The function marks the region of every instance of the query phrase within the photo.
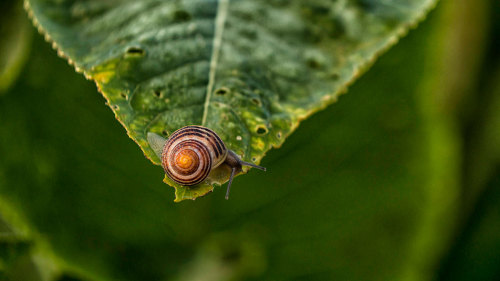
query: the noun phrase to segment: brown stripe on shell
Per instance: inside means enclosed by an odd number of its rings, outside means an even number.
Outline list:
[[[226,148],[223,142],[217,134],[212,130],[205,127],[197,126],[186,126],[176,131],[175,133],[177,133],[175,137],[180,134],[184,135],[186,133],[193,132],[203,133],[207,134],[207,139],[208,139],[216,146],[216,150],[219,154],[223,154],[226,149]]]
[[[213,131],[207,128],[203,127],[197,127],[207,132],[211,137],[210,139],[214,141],[214,142],[217,147],[218,152],[222,155],[225,150],[226,152],[226,148],[223,142],[217,134]]]
[[[216,142],[217,140],[209,135],[207,133],[196,130],[187,130],[175,136],[174,135],[174,139],[183,138],[181,137],[188,136],[197,136],[201,138],[206,139],[210,144],[212,148],[212,151],[214,151],[216,158],[220,157],[221,153],[222,155],[222,151],[221,149],[217,149]]]
[[[178,138],[173,137],[172,141],[169,139],[166,144],[162,154],[162,165],[167,175],[176,182],[183,185],[194,185],[200,183],[207,177],[211,170],[212,166],[212,159],[210,153],[204,143],[197,140],[187,139],[177,143],[173,148],[172,146]],[[197,163],[192,163],[195,165],[188,170],[182,171],[184,170],[176,165],[176,155],[182,150],[187,150],[198,155]]]
[[[223,163],[226,158],[227,154],[227,149],[226,147],[220,138],[215,132],[210,129],[201,126],[191,125],[192,126],[187,126],[177,130],[168,139],[174,141],[181,139],[181,138],[190,139],[191,137],[199,139],[203,142],[206,143],[212,156],[212,161],[213,169]]]

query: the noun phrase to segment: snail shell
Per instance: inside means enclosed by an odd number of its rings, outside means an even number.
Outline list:
[[[203,181],[207,177],[211,170],[217,167],[225,161],[228,152],[226,147],[220,138],[211,130],[207,128],[198,126],[188,126],[175,131],[168,139],[163,148],[161,156],[162,164],[165,172],[171,179],[180,184],[189,186],[197,184]]]
[[[162,166],[168,177],[177,183],[187,186],[195,185],[204,181],[209,175],[212,170],[225,163],[231,168],[231,173],[228,185],[228,190],[226,196],[227,200],[232,180],[235,174],[242,171],[242,165],[251,166],[265,171],[265,168],[240,160],[238,156],[232,151],[227,149],[225,145],[218,135],[212,130],[205,127],[192,125],[184,127],[171,134],[167,140],[156,134],[152,133],[148,133],[148,140],[151,147],[161,159]]]

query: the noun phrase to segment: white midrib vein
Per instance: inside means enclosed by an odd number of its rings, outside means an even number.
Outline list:
[[[209,75],[209,80],[207,85],[206,96],[203,112],[202,120],[201,124],[205,125],[207,120],[209,104],[210,104],[210,100],[213,90],[216,70],[222,42],[222,38],[223,32],[228,10],[229,0],[220,0],[218,4],[215,26],[215,32],[213,42],[213,46],[210,64]]]

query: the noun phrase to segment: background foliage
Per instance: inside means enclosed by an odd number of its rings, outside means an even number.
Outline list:
[[[161,168],[152,166],[125,133],[92,84],[67,65],[36,32],[17,40],[18,46],[26,45],[27,62],[16,80],[12,78],[0,97],[0,210],[3,218],[0,227],[0,276],[6,280],[431,280],[497,280],[500,274],[497,266],[500,260],[500,79],[498,1],[443,0],[421,25],[386,54],[332,106],[306,120],[281,148],[270,152],[262,164],[269,169],[267,173],[251,173],[235,180],[231,201],[224,201],[222,188],[194,202],[173,203],[173,193],[161,181]],[[7,49],[13,41],[3,35],[0,46]]]

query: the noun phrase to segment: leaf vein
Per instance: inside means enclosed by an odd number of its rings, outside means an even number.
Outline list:
[[[215,73],[216,69],[222,41],[222,36],[227,15],[229,3],[229,0],[220,0],[216,17],[215,32],[213,44],[213,49],[210,64],[209,77],[209,81],[207,85],[207,90],[206,97],[204,105],[203,114],[201,124],[205,126],[208,113],[208,109],[215,79]]]

